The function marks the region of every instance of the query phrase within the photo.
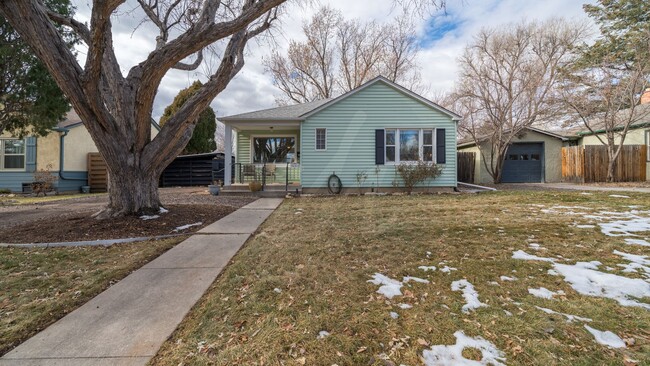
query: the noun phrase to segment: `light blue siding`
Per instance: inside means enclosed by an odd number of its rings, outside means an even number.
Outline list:
[[[33,182],[33,173],[27,172],[10,172],[0,171],[0,189],[8,189],[14,192],[22,192],[22,183],[29,183]]]
[[[55,185],[58,192],[64,192],[79,193],[81,190],[81,186],[87,185],[87,171],[66,171],[62,174],[69,179],[58,179]]]
[[[446,159],[441,176],[422,185],[432,187],[456,187],[456,122],[449,116],[381,82],[378,82],[309,117],[302,123],[301,136],[301,183],[303,187],[314,188],[327,188],[327,179],[333,173],[339,176],[345,188],[357,188],[356,173],[364,171],[369,175],[362,187],[392,187],[395,180],[401,188],[403,183],[396,174],[394,165],[375,165],[375,130],[387,128],[444,128],[446,136]],[[326,151],[315,151],[315,132],[316,128],[327,128]],[[376,166],[381,170],[378,175],[374,174]]]

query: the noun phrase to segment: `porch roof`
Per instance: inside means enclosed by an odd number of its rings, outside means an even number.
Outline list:
[[[316,109],[332,100],[331,98],[306,103],[277,107],[229,116],[219,118],[219,120],[223,122],[250,121],[301,121],[305,119],[300,117]]]

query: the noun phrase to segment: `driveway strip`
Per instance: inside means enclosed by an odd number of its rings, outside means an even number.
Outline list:
[[[49,366],[68,365],[145,365],[153,356],[244,243],[280,204],[283,200],[262,198],[225,217],[202,230],[201,235],[192,236],[133,273],[16,348],[0,359],[0,365],[45,365]]]

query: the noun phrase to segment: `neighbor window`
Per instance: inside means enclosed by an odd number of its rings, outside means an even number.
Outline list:
[[[294,162],[292,160],[295,155],[295,137],[286,137],[254,137],[252,149],[253,155],[253,163],[277,163]]]
[[[326,150],[326,129],[324,128],[317,128],[316,131],[315,140],[316,146],[316,150]]]
[[[428,161],[433,161],[433,150],[434,140],[433,129],[385,129],[385,161],[398,163],[403,162],[415,162],[419,160]]]
[[[0,169],[5,170],[25,170],[25,140],[9,139],[5,139],[0,141]]]

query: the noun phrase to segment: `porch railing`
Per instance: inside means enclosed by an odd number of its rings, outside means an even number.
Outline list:
[[[253,164],[235,163],[235,182],[241,184],[246,184],[252,182],[261,182],[263,189],[269,184],[278,185],[284,185],[287,192],[290,185],[300,183],[300,164],[296,163],[273,163]]]

